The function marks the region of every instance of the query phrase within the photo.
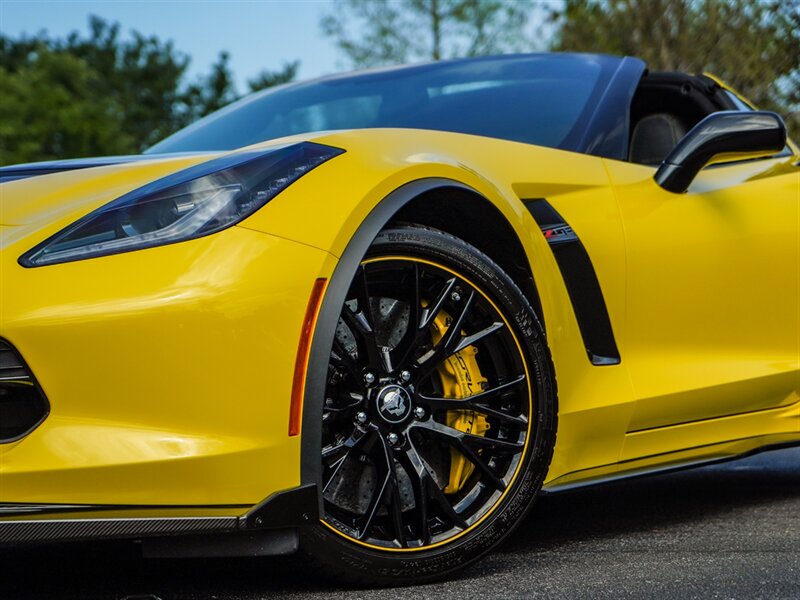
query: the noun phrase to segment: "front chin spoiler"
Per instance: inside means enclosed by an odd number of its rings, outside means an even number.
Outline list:
[[[147,541],[147,556],[227,556],[283,554],[297,550],[298,528],[315,523],[319,518],[317,485],[310,484],[273,494],[241,516],[207,516],[99,517],[80,517],[82,513],[104,514],[120,511],[163,512],[167,507],[44,505],[0,505],[0,545],[90,540],[125,539],[142,539]]]

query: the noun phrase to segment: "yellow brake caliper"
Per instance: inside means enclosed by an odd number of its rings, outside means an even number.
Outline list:
[[[478,350],[475,346],[469,346],[444,361],[438,369],[443,388],[443,397],[459,399],[479,393],[486,387],[487,379],[482,376],[476,358]],[[450,410],[446,416],[446,424],[458,430],[475,435],[483,436],[489,428],[489,424],[483,415],[471,410]],[[451,448],[451,464],[448,486],[443,490],[447,495],[459,492],[475,468],[458,450]],[[439,342],[448,328],[451,318],[445,311],[441,311],[434,320],[432,327],[432,340],[434,344]]]

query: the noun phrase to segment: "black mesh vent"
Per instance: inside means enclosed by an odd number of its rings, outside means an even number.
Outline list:
[[[0,443],[6,443],[19,439],[31,431],[44,420],[49,411],[49,404],[37,384],[33,376],[19,355],[7,342],[0,340]]]

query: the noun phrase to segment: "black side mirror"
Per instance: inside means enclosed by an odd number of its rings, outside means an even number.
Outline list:
[[[787,128],[781,117],[775,113],[762,111],[727,111],[710,114],[684,136],[660,166],[655,175],[655,182],[665,190],[675,193],[682,193],[686,191],[699,172],[714,158],[724,154],[769,155],[779,152],[785,148],[787,141]]]

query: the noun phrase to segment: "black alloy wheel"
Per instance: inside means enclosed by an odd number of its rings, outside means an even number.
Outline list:
[[[321,460],[324,513],[320,524],[304,541],[304,548],[335,573],[371,583],[387,584],[408,583],[436,578],[478,557],[505,537],[526,512],[539,489],[550,460],[555,432],[555,387],[549,356],[538,320],[518,288],[491,260],[464,242],[439,231],[417,227],[402,227],[381,232],[359,267],[342,308],[331,353],[323,412]],[[404,575],[396,577],[397,561],[403,561]]]

